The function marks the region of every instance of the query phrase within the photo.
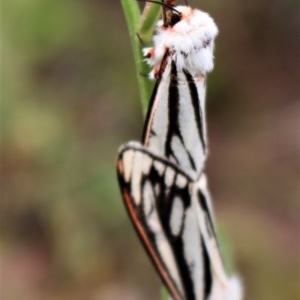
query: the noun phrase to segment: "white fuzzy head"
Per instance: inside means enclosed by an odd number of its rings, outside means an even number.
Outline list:
[[[144,49],[144,54],[148,57],[147,61],[153,68],[154,76],[158,71],[163,57],[168,49],[170,55],[175,62],[178,70],[186,69],[193,75],[205,74],[213,69],[213,60],[214,40],[218,33],[218,29],[213,20],[208,14],[197,9],[193,9],[188,6],[176,6],[174,9],[180,13],[180,21],[172,26],[165,27],[162,20],[158,21],[155,35],[153,37],[153,48]]]

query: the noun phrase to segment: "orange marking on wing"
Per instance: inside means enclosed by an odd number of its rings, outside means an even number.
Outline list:
[[[117,163],[117,167],[120,173],[123,174],[124,173],[124,169],[123,164],[121,160],[118,160]]]
[[[154,53],[154,47],[152,47],[148,49],[148,54],[152,56]]]

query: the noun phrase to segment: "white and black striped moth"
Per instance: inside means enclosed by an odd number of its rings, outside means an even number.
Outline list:
[[[180,166],[195,179],[199,177],[203,169],[207,154],[207,136],[205,106],[206,74],[213,69],[213,59],[214,41],[218,30],[212,18],[206,13],[188,6],[177,6],[173,7],[163,7],[165,19],[158,21],[155,34],[153,38],[153,47],[144,49],[144,54],[147,61],[153,68],[150,76],[156,78],[156,84],[152,96],[146,119],[143,135],[143,144],[155,153],[167,158]]]
[[[211,203],[206,184],[204,170],[207,153],[207,133],[205,115],[205,92],[206,74],[213,69],[213,58],[214,40],[218,32],[216,25],[208,14],[186,6],[173,6],[163,3],[163,20],[157,22],[156,33],[153,38],[154,47],[145,49],[144,53],[148,62],[153,68],[151,74],[156,80],[144,127],[142,143],[131,142],[120,148],[117,163],[117,173],[124,202],[131,220],[157,271],[174,300],[242,300],[242,287],[236,277],[229,278],[225,272],[217,240]]]
[[[215,228],[206,183],[205,175],[200,175],[200,180],[196,182],[176,165],[168,160],[154,154],[138,142],[130,142],[120,149],[117,163],[118,177],[125,205],[136,231],[142,242],[157,271],[168,290],[173,300],[241,300],[241,289],[237,277],[229,278],[225,273],[216,236]]]

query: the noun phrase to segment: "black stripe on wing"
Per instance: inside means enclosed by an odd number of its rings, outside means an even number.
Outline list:
[[[212,289],[213,281],[211,271],[211,265],[207,249],[203,240],[203,238],[201,238],[201,246],[203,258],[204,279],[204,298],[205,300],[208,299]]]
[[[201,191],[202,190],[198,190],[198,200],[201,207],[206,214],[207,229],[208,229],[209,236],[214,238],[215,240],[216,238],[216,234],[215,230],[214,225],[210,211],[208,207],[207,200],[204,195]]]
[[[189,86],[190,96],[191,96],[192,104],[194,112],[195,119],[196,117],[197,130],[199,134],[199,137],[201,141],[203,149],[203,152],[206,153],[206,145],[204,137],[204,130],[203,125],[204,119],[202,110],[200,104],[199,97],[196,85],[193,77],[187,70],[183,70],[184,73]]]
[[[186,241],[190,247],[196,247],[193,242],[184,240],[183,229],[186,224],[191,224],[185,219],[187,218],[186,211],[191,208],[191,201],[190,186],[193,182],[192,179],[175,165],[163,158],[158,157],[139,145],[135,144],[134,146],[129,144],[120,151],[118,159],[118,177],[125,204],[133,225],[139,236],[158,273],[174,299],[179,300],[185,299],[192,300],[196,300],[195,287],[202,283],[197,283],[193,282],[192,271],[193,265],[188,264],[185,251]],[[212,286],[212,280],[211,267],[208,252],[202,238],[198,223],[196,221],[190,226],[195,226],[201,241],[198,245],[203,264],[202,268],[203,280],[203,294],[206,300],[210,293]],[[174,260],[175,265],[173,265],[179,274],[180,282],[176,282],[175,277],[170,270],[163,257],[162,248],[157,235],[165,237],[165,240],[170,247]],[[178,226],[178,230],[175,235],[171,220],[176,198],[183,207],[183,212],[180,218],[176,220]],[[142,155],[148,162],[151,161],[149,168],[146,173],[143,167],[143,161],[137,161],[142,164],[138,166],[135,162],[136,157]],[[162,228],[158,235],[153,228],[153,213],[157,213],[159,222]],[[126,165],[130,163],[125,160],[125,153],[131,151],[132,157],[132,165]],[[135,193],[133,186],[138,187],[139,195],[142,195],[140,201]],[[168,182],[168,175],[175,173],[172,182]],[[129,168],[132,173],[129,179],[125,174]],[[145,194],[146,186],[151,188],[149,194]],[[184,184],[175,184],[181,179]],[[183,291],[179,288],[183,285]]]
[[[149,134],[155,135],[155,132],[152,131],[152,128],[148,128],[151,126],[152,122],[151,115],[152,117],[153,108],[155,105],[156,97],[158,89],[159,88],[163,73],[165,69],[169,55],[169,51],[166,51],[162,60],[159,71],[157,75],[156,82],[150,99],[144,125],[142,137],[143,144],[145,145],[148,143],[147,140],[149,138]]]
[[[177,69],[175,61],[171,60],[170,84],[169,84],[168,107],[168,119],[169,121],[167,134],[165,148],[165,153],[166,157],[173,157],[177,161],[179,160],[175,157],[180,153],[174,153],[174,152],[171,146],[172,140],[176,135],[181,142],[184,146],[184,141],[182,135],[180,131],[179,116],[180,112],[179,111],[179,97],[178,82]],[[194,160],[192,156],[189,151],[185,148],[190,164],[193,170],[196,170],[196,165]]]

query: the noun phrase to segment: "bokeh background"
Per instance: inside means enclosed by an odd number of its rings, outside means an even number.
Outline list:
[[[1,99],[1,243],[1,299],[8,300],[88,299],[95,300],[120,300],[159,299],[160,284],[135,234],[124,209],[116,179],[115,160],[119,145],[129,140],[140,138],[143,122],[129,37],[119,1],[89,0],[3,0],[1,6]],[[229,244],[236,268],[242,276],[246,292],[245,300],[300,300],[299,251],[299,187],[300,7],[298,0],[257,0],[201,1],[193,0],[190,5],[209,11],[221,30],[216,42],[216,68],[210,75],[207,97],[210,145],[208,172],[218,220]]]

